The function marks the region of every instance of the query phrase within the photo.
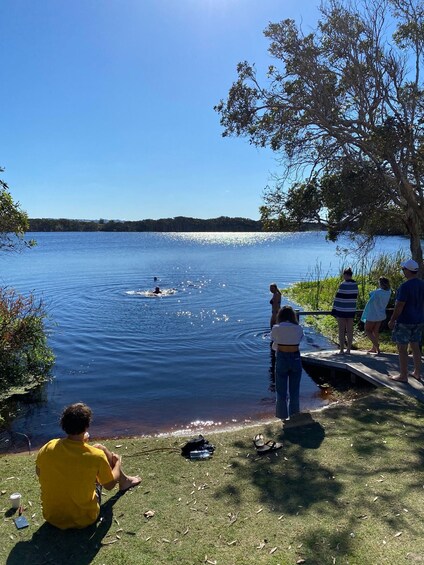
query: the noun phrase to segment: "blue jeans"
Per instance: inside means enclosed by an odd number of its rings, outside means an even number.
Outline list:
[[[291,353],[278,351],[276,358],[276,417],[282,419],[286,419],[290,416],[299,412],[299,393],[302,370],[300,352],[295,352]]]

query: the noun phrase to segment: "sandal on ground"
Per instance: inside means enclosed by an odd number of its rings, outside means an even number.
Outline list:
[[[254,437],[253,442],[256,449],[260,449],[260,448],[264,447],[265,443],[264,439],[262,434],[258,434]]]
[[[283,447],[283,444],[270,440],[269,440],[262,446],[256,448],[258,454],[263,454],[272,452],[277,450]]]

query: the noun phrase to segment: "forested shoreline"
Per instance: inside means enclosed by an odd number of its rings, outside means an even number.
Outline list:
[[[226,232],[230,231],[237,232],[262,232],[262,222],[250,219],[237,217],[221,217],[210,219],[202,219],[180,216],[155,220],[149,219],[134,221],[98,219],[94,220],[37,218],[29,219],[29,231],[36,232],[59,232],[72,231],[91,232],[95,231],[114,232],[189,232],[193,231],[206,232]]]
[[[172,218],[165,218],[156,220],[150,219],[133,221],[100,219],[96,220],[69,219],[63,218],[35,218],[29,219],[29,232],[35,232],[249,232],[282,231],[278,229],[274,230],[269,226],[264,226],[262,220],[254,220],[247,218],[222,216],[217,218],[205,219],[179,216]],[[300,222],[295,226],[288,226],[285,231],[325,231],[326,227],[313,222]],[[387,226],[383,225],[376,231],[375,235],[405,235],[405,231],[398,226],[392,226],[389,230]],[[351,226],[353,232],[355,227]]]

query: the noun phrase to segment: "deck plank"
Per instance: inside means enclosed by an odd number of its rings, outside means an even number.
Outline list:
[[[307,352],[301,352],[302,362],[306,370],[308,365],[319,366],[347,371],[372,383],[377,386],[385,386],[401,394],[413,397],[424,403],[424,385],[412,377],[409,377],[409,383],[401,383],[391,380],[390,377],[399,374],[398,354],[384,353],[377,355],[369,354],[363,351],[353,351],[349,354],[340,355],[337,349],[334,350],[326,350]]]

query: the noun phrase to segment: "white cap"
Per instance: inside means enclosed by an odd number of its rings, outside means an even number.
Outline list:
[[[418,264],[415,260],[411,259],[409,259],[401,264],[401,267],[406,269],[412,272],[417,272],[419,268]]]

